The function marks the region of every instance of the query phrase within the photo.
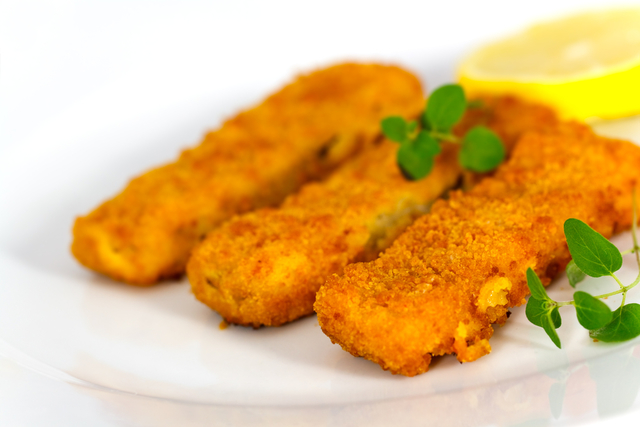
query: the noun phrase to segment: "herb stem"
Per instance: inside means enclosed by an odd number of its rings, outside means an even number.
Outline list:
[[[601,299],[616,295],[626,292],[624,288],[606,294],[602,294],[600,295],[594,296],[594,298]]]
[[[626,287],[628,289],[630,289],[634,287],[639,283],[640,283],[640,273],[636,278],[633,283]]]
[[[610,273],[611,277],[613,277],[618,284],[621,289],[625,289],[625,287],[619,279],[615,274],[616,273]]]
[[[628,286],[624,287],[621,289],[605,294],[594,296],[594,298],[596,298],[601,299],[620,294],[623,294],[623,298],[629,290],[636,286],[640,280],[637,280],[637,281]]]
[[[634,248],[626,250],[622,252],[621,253],[622,257],[623,256],[627,255],[631,253],[635,253],[636,251],[636,249]]]
[[[556,302],[557,306],[560,307],[570,305],[575,305],[574,299],[569,301],[560,302]]]
[[[449,142],[458,143],[459,139],[454,135],[448,133],[444,133],[436,131],[429,131],[430,136],[438,140]]]
[[[623,303],[626,297],[626,293],[640,282],[640,278],[639,278],[631,284],[627,286],[622,286],[621,289],[604,294],[599,295],[595,295],[594,298],[601,299],[621,294],[623,294]],[[559,307],[570,305],[575,305],[574,299],[569,301],[565,301],[559,302],[553,301]]]

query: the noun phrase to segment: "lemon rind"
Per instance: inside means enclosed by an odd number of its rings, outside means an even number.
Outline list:
[[[533,102],[543,103],[555,108],[561,117],[569,119],[587,120],[602,119],[608,119],[640,114],[640,63],[636,67],[613,73],[609,73],[592,78],[559,83],[541,82],[527,82],[503,80],[483,80],[471,75],[467,75],[461,70],[458,77],[460,84],[464,87],[468,97],[472,98],[486,94],[493,94],[498,95],[511,94]],[[608,102],[601,102],[604,98]]]

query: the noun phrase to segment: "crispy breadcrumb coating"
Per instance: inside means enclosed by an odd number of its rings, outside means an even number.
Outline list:
[[[187,271],[195,296],[223,316],[227,322],[257,327],[263,325],[276,326],[312,313],[317,290],[331,274],[340,274],[348,263],[374,259],[416,218],[426,212],[433,201],[457,183],[461,173],[457,159],[457,150],[450,146],[438,157],[434,169],[426,179],[412,182],[403,178],[396,164],[397,144],[384,140],[380,146],[363,153],[337,171],[325,182],[308,184],[297,194],[288,197],[279,209],[261,209],[235,218],[209,234],[204,242],[194,249]],[[496,130],[510,148],[523,131],[553,126],[556,122],[555,115],[544,107],[525,104],[513,98],[484,99],[484,107],[473,110],[456,130],[459,134],[474,125],[485,124]]]
[[[104,203],[88,215],[77,218],[73,230],[74,238],[71,250],[78,261],[87,267],[116,279],[136,285],[148,285],[183,272],[191,249],[209,231],[234,215],[278,203],[304,183],[324,176],[378,138],[380,118],[390,115],[416,115],[424,105],[420,81],[413,75],[397,67],[372,64],[341,64],[302,76],[258,105],[225,122],[221,128],[208,134],[199,146],[183,152],[177,161],[150,171],[131,181],[121,194]]]
[[[343,276],[333,275],[319,291],[315,307],[322,330],[336,343],[355,356],[362,356],[397,374],[412,376],[426,372],[433,356],[455,353],[460,362],[472,361],[490,352],[488,340],[493,332],[492,323],[505,323],[508,308],[523,304],[528,293],[525,274],[528,267],[533,268],[546,286],[564,268],[570,259],[562,225],[567,218],[580,218],[606,237],[630,227],[632,218],[631,197],[640,168],[640,148],[630,143],[598,137],[586,126],[571,122],[544,133],[529,133],[520,140],[510,160],[501,166],[494,177],[486,179],[468,193],[455,192],[449,200],[437,201],[430,214],[420,217],[377,261],[348,265]]]

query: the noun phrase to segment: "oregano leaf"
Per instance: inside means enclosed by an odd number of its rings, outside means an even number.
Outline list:
[[[381,126],[383,134],[389,139],[395,142],[401,143],[405,142],[408,138],[408,128],[409,126],[403,117],[396,116],[385,117],[381,122]]]
[[[583,222],[574,218],[570,218],[564,222],[564,230],[569,250],[576,265],[586,274],[593,277],[598,277],[610,275],[621,268],[622,264],[622,256],[619,250],[610,242],[600,234]]]
[[[610,308],[602,301],[583,291],[578,291],[574,293],[574,303],[579,323],[586,329],[593,330],[600,328],[608,324],[613,319],[613,314]]]
[[[417,121],[413,120],[415,121],[408,122],[407,125],[406,130],[407,136],[411,135],[416,130],[418,125]]]
[[[634,303],[630,303],[619,308],[613,312],[612,320],[606,325],[598,329],[590,331],[590,337],[604,342],[618,342],[630,340],[640,335],[640,304]]]
[[[484,107],[484,103],[483,101],[479,99],[474,99],[476,100],[471,100],[467,102],[467,108],[470,109],[478,109]]]
[[[586,278],[586,274],[579,268],[573,260],[571,260],[566,267],[566,271],[567,277],[571,286],[575,288],[578,283],[582,281]]]
[[[536,273],[529,267],[526,272],[527,284],[533,298],[543,301],[549,301],[550,299],[547,294],[545,289]]]
[[[546,315],[541,317],[542,326],[545,331],[554,344],[559,348],[561,348],[561,343],[558,335],[557,334],[556,329],[561,326],[561,318],[557,307],[554,307],[552,310],[548,311]]]
[[[429,155],[433,157],[441,152],[441,147],[439,142],[435,139],[426,131],[420,131],[416,138],[414,142],[414,150],[421,156],[425,156]]]
[[[432,149],[428,148],[424,143],[416,144],[410,141],[402,143],[400,149],[398,150],[396,159],[399,167],[403,172],[407,176],[414,180],[417,180],[422,178],[429,174],[434,164],[434,155],[431,153]]]
[[[556,329],[560,327],[561,327],[562,322],[558,307],[556,306],[550,310],[550,317],[555,328]]]
[[[467,104],[464,91],[460,85],[454,84],[448,84],[439,87],[430,95],[424,115],[425,122],[428,123],[430,129],[445,132],[449,132],[453,126],[463,117]]]
[[[548,302],[544,300],[535,299],[532,295],[529,299],[525,308],[525,313],[528,320],[533,324],[537,326],[542,327],[543,323],[541,318],[546,315],[548,306]]]
[[[466,169],[477,172],[487,172],[496,168],[505,159],[505,149],[500,139],[494,132],[487,128],[482,126],[476,126],[467,132],[463,139],[461,149],[459,155],[459,160],[462,166]]]

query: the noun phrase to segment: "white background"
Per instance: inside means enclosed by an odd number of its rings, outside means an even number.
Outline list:
[[[185,129],[175,147],[148,156],[148,166],[173,157],[180,147],[196,143],[203,130],[217,126],[221,119],[287,81],[297,72],[346,59],[398,62],[420,73],[429,87],[453,79],[453,65],[462,54],[489,40],[516,30],[539,19],[610,3],[602,1],[386,1],[232,1],[47,1],[0,1],[0,156],[8,155],[28,143],[50,139],[56,148],[101,129],[143,120],[169,108],[198,106],[196,117]],[[0,360],[0,425],[23,426],[146,425],[144,416],[119,415],[112,407],[133,405],[144,411],[167,410],[167,420],[184,419],[184,425],[216,420],[198,418],[199,408],[190,407],[190,412],[127,396],[113,396],[101,390],[77,393],[75,387],[16,365],[6,353]],[[115,171],[114,191],[140,169],[140,165],[126,165]],[[88,207],[105,196],[99,193],[86,201]],[[101,401],[112,400],[111,412],[104,412]],[[640,419],[636,412],[623,415],[627,421]],[[601,424],[620,425],[615,418]],[[12,186],[12,182],[0,182],[0,186]]]

